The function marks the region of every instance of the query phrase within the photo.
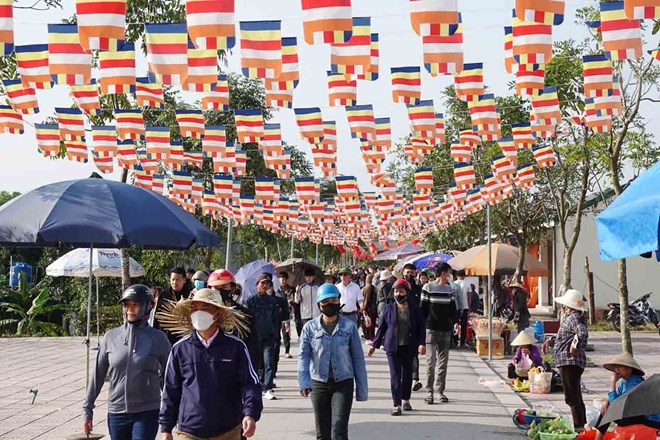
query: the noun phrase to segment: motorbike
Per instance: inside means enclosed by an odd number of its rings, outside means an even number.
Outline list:
[[[629,304],[629,325],[632,327],[637,327],[644,326],[651,323],[657,327],[660,335],[659,317],[655,309],[649,301],[649,297],[654,293],[650,292],[635,300]],[[611,322],[617,332],[621,332],[620,315],[620,303],[609,303],[608,306],[609,311],[606,319]]]

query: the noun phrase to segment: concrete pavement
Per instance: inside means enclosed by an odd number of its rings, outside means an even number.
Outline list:
[[[450,355],[448,380],[446,393],[450,400],[447,404],[426,405],[423,401],[425,390],[413,394],[412,404],[414,411],[397,418],[389,415],[392,403],[389,388],[389,375],[385,355],[381,350],[367,361],[369,376],[369,402],[354,403],[350,426],[350,439],[394,439],[506,439],[525,438],[524,433],[511,424],[511,411],[525,404],[508,387],[500,384],[493,371],[471,352],[462,350],[452,350]],[[81,404],[84,393],[84,373],[85,351],[80,338],[16,338],[0,340],[0,440],[59,440],[80,432],[82,427]],[[258,440],[286,440],[309,439],[314,437],[314,420],[310,401],[297,395],[295,344],[292,348],[293,359],[282,359],[276,383],[278,400],[265,402],[265,410],[254,438]],[[98,401],[95,416],[95,431],[107,435],[106,418],[106,401],[107,391],[105,387]],[[33,406],[30,389],[39,389]],[[425,378],[425,359],[421,359],[421,376]]]

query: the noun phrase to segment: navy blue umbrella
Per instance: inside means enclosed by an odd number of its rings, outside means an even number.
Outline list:
[[[190,214],[166,198],[150,191],[119,182],[91,178],[56,183],[40,187],[13,200],[0,208],[0,245],[35,247],[49,247],[65,244],[77,247],[123,248],[135,245],[153,249],[188,249],[194,244],[198,246],[218,246],[220,238]]]

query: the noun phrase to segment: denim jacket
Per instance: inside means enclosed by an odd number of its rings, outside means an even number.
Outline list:
[[[342,316],[338,316],[339,321],[331,336],[325,331],[320,321],[321,317],[308,322],[303,328],[298,363],[298,372],[299,386],[301,390],[312,388],[312,380],[328,383],[330,362],[332,364],[334,379],[338,382],[349,379],[354,379],[356,384],[356,401],[366,401],[368,397],[367,373],[365,359],[357,327],[354,322]]]

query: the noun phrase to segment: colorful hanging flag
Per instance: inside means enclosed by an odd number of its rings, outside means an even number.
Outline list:
[[[64,143],[66,150],[66,156],[67,160],[68,160],[80,163],[87,163],[89,156],[85,140],[71,140]]]
[[[593,97],[596,109],[599,113],[614,116],[621,116],[623,113],[621,91],[618,78],[613,78],[613,88],[610,90],[603,96]]]
[[[482,139],[480,135],[474,131],[469,129],[459,131],[459,142],[472,148],[479,148],[482,144]]]
[[[91,55],[81,46],[78,36],[78,28],[76,24],[48,24],[48,61],[49,70],[52,80],[55,84],[74,85],[81,85],[88,84],[92,78],[91,71]]]
[[[501,137],[500,118],[497,108],[494,94],[487,94],[479,96],[478,100],[469,102],[469,109],[471,116],[474,131],[478,133],[484,141],[496,141]]]
[[[415,188],[417,192],[423,193],[432,192],[434,185],[433,172],[432,168],[420,168],[415,171],[414,176]]]
[[[441,113],[436,113],[435,116],[436,133],[434,142],[433,143],[440,146],[444,145],[446,142],[445,128],[444,115]]]
[[[224,125],[207,125],[205,128],[205,134],[202,140],[202,149],[204,157],[211,158],[224,155],[227,144],[226,130]]]
[[[60,136],[58,124],[40,124],[38,123],[34,125],[36,134],[37,146],[38,151],[45,157],[56,157],[60,155],[61,151]]]
[[[289,109],[293,108],[293,98],[294,90],[280,90],[277,80],[272,80],[266,79],[264,82],[266,106],[272,107],[285,108]]]
[[[584,93],[586,98],[593,98],[599,96],[603,96],[607,95],[609,91],[613,89],[613,71],[612,62],[602,53],[597,55],[591,55],[583,56]]]
[[[75,105],[87,115],[99,115],[101,111],[101,104],[100,102],[98,86],[94,78],[89,85],[85,85],[69,86],[72,99]]]
[[[214,86],[208,91],[203,94],[201,100],[201,107],[203,111],[219,110],[225,112],[229,111],[229,91],[228,78],[226,74],[219,74]]]
[[[319,144],[323,139],[324,131],[321,110],[315,106],[310,108],[298,108],[294,109],[297,124],[299,128],[302,139],[306,140],[309,144]]]
[[[556,161],[556,156],[551,145],[541,146],[533,149],[533,153],[536,161],[539,168],[545,168],[554,165]]]
[[[92,50],[105,51],[116,51],[123,43],[125,39],[127,0],[76,0],[76,14],[79,38],[80,44],[87,53]]]
[[[421,100],[421,76],[420,67],[416,66],[408,67],[391,68],[392,95],[394,103],[401,103],[405,104],[418,105]]]
[[[545,87],[542,92],[537,95],[531,97],[531,103],[534,115],[536,119],[535,120],[543,125],[556,125],[561,123],[562,117],[560,108],[558,95],[556,87]]]
[[[457,0],[409,0],[411,24],[416,34],[421,37],[430,36],[447,36],[452,35],[459,20]]]
[[[158,173],[160,170],[160,166],[157,159],[148,153],[146,149],[135,149],[136,153],[138,157],[139,162],[139,166],[143,172],[150,175]]]
[[[353,30],[351,38],[346,43],[335,43],[331,44],[331,71],[348,75],[355,75],[364,74],[369,70],[371,63],[371,21],[370,17],[358,17],[353,19]]]
[[[324,134],[323,141],[319,144],[312,146],[312,154],[315,167],[319,168],[324,177],[334,177],[336,174],[336,166],[337,136],[336,121],[323,121],[323,130]]]
[[[507,158],[504,156],[496,156],[491,159],[491,163],[493,175],[501,182],[505,182],[513,179],[516,170],[516,166]]]
[[[412,131],[414,136],[422,138],[435,138],[436,133],[434,105],[433,100],[423,100],[417,105],[407,105],[407,109]]]
[[[613,61],[621,61],[631,59],[637,59],[643,56],[642,50],[641,25],[640,20],[631,20],[627,18],[623,1],[616,1],[612,2],[605,2],[599,3],[600,7],[601,28],[603,48],[607,53],[608,57]]]
[[[319,201],[320,189],[318,180],[315,180],[314,177],[295,177],[295,186],[296,196],[301,205],[306,205],[318,202]]]
[[[534,169],[532,164],[526,164],[518,167],[514,181],[519,188],[524,189],[528,189],[533,187],[536,179]]]
[[[241,66],[243,75],[250,78],[278,79],[282,71],[282,46],[281,21],[241,21],[240,26]]]
[[[328,93],[330,107],[343,106],[355,106],[357,103],[357,80],[353,80],[344,74],[327,71]]]
[[[93,143],[92,156],[95,164],[100,171],[105,174],[112,173],[113,169],[114,158],[117,154],[117,132],[115,126],[100,126],[92,125],[92,145]]]
[[[295,37],[284,37],[282,40],[282,68],[279,77],[273,80],[271,87],[277,90],[294,90],[298,85],[300,77],[297,38]]]
[[[18,72],[25,87],[36,89],[50,89],[53,85],[49,67],[48,44],[32,45],[16,46],[15,50]]]
[[[371,60],[369,68],[365,73],[357,74],[357,80],[376,81],[379,77],[380,52],[379,39],[379,34],[375,33],[372,33],[370,39],[370,58]]]
[[[85,135],[84,117],[82,112],[76,108],[55,108],[55,110],[58,121],[60,136],[61,140],[66,142],[69,141],[84,141]]]
[[[353,30],[353,25],[351,4],[351,0],[302,0],[303,24],[303,30],[306,43],[310,45],[320,44],[345,43],[351,38]]]
[[[516,93],[520,96],[532,96],[537,94],[544,89],[545,85],[544,86],[545,65],[537,65],[523,64],[518,67],[516,74]]]
[[[555,138],[557,135],[556,129],[556,125],[553,119],[546,120],[538,118],[533,111],[530,114],[530,119],[532,134],[538,139]]]
[[[479,211],[483,208],[482,187],[480,186],[475,188],[468,191],[466,200],[465,205],[465,212],[468,214],[473,214]]]
[[[152,184],[153,176],[142,169],[144,168],[140,166],[141,167],[134,171],[134,176],[133,185],[140,188],[151,191],[153,188]]]
[[[0,134],[24,134],[24,126],[22,116],[9,105],[0,105]]]
[[[117,139],[117,162],[120,167],[129,170],[134,170],[140,163],[137,155],[134,142],[131,140],[122,140]]]
[[[116,127],[118,132],[118,138],[121,140],[136,140],[143,139],[145,135],[145,128],[143,115],[141,110],[132,110],[115,110]]]
[[[252,143],[258,143],[263,136],[263,114],[261,109],[238,109],[234,111],[237,139],[241,144]]]
[[[513,32],[511,26],[504,26],[504,51],[505,69],[508,74],[513,74],[517,73],[518,65],[513,52]]]
[[[480,96],[485,94],[485,90],[483,72],[483,63],[471,63],[463,65],[463,70],[454,76],[454,82],[456,97],[464,101],[469,101],[477,99]]]
[[[597,110],[594,98],[585,98],[585,115],[584,120],[587,127],[591,128],[598,133],[610,132],[612,128],[612,116],[606,113]]]
[[[34,114],[39,113],[39,109],[38,102],[35,90],[31,87],[27,87],[22,83],[21,79],[5,79],[2,80],[9,103],[14,110],[22,115]]]
[[[145,129],[146,152],[154,159],[169,159],[171,148],[170,131],[169,127],[163,126],[146,126]]]
[[[271,123],[267,124],[264,124],[264,134],[260,143],[259,146],[260,151],[266,156],[276,156],[281,154],[283,150],[283,145],[281,135],[281,125],[278,123]]]
[[[472,146],[455,141],[450,144],[450,155],[456,162],[465,163],[471,163],[472,153]]]
[[[507,137],[497,140],[498,144],[504,155],[512,164],[517,165],[517,160],[518,158],[517,153],[517,149],[513,137]]]
[[[0,0],[0,56],[10,56],[14,51],[13,12],[13,0]]]
[[[375,137],[375,120],[372,105],[361,105],[359,106],[346,107],[346,111],[352,138],[369,141],[372,141]]]
[[[455,163],[454,166],[454,172],[455,182],[457,186],[462,189],[470,189],[475,185],[476,181],[474,166],[468,163]]]
[[[138,106],[145,107],[150,107],[160,109],[165,109],[165,100],[164,98],[162,84],[153,82],[147,77],[136,78],[136,98]]]
[[[464,59],[463,50],[463,34],[461,14],[459,12],[459,23],[454,34],[447,36],[426,36],[422,38],[423,48],[423,60],[425,68],[430,75],[434,77],[438,75],[453,75],[463,70]]]
[[[516,0],[515,7],[516,15],[519,20],[526,22],[538,23],[548,25],[560,25],[564,22],[565,0]]]
[[[626,15],[627,19],[636,19],[641,20],[648,19],[655,20],[660,19],[660,1],[656,0],[625,0],[624,3]]]
[[[201,110],[181,110],[177,109],[175,112],[177,122],[179,125],[182,137],[201,139],[204,137],[204,131],[205,125],[204,116]]]
[[[193,92],[209,92],[215,87],[219,73],[218,68],[218,56],[216,50],[208,49],[196,49],[190,40],[188,44],[187,58],[188,68],[187,75],[182,85],[182,90]]]
[[[530,123],[518,123],[516,124],[512,124],[511,127],[514,144],[517,149],[530,149],[537,142],[532,132]]]
[[[532,22],[522,21],[516,15],[516,11],[513,10],[512,30],[513,38],[513,52],[516,62],[520,65],[548,64],[552,58],[552,25],[541,24]]]
[[[206,0],[186,0],[186,16],[188,33],[192,42],[197,49],[208,50],[221,50],[226,51],[233,48],[236,43],[234,18],[235,10],[235,0],[214,1]]]
[[[135,51],[134,43],[125,43],[119,50],[113,51],[104,51],[98,53],[99,61],[99,79],[102,93],[106,95],[111,94],[116,94],[135,93],[136,72]]]
[[[183,142],[180,140],[171,140],[169,154],[162,158],[164,166],[173,170],[181,170],[184,162],[184,155]]]
[[[344,200],[357,199],[359,198],[357,182],[356,178],[353,176],[336,176],[335,180],[337,191],[338,196],[342,197]]]
[[[185,82],[188,75],[188,39],[186,23],[169,23],[165,24],[145,24],[146,56],[150,82],[159,84],[180,86]]]

